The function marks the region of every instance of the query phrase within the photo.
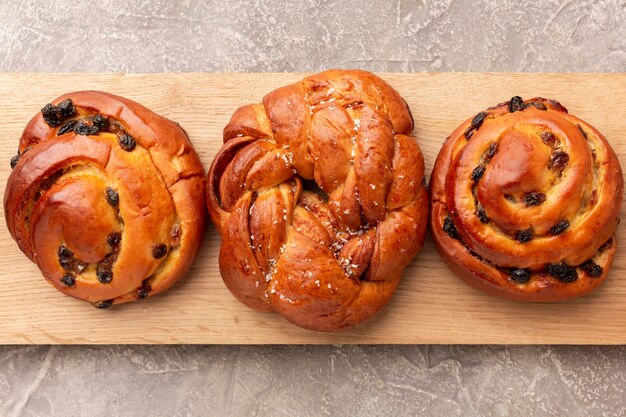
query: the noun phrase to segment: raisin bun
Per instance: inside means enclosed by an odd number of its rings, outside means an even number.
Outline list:
[[[579,296],[594,290],[606,279],[616,250],[615,231],[618,224],[623,190],[623,176],[618,159],[604,136],[591,125],[572,115],[556,101],[540,98],[525,101],[514,96],[510,101],[482,111],[459,126],[444,143],[434,166],[430,186],[432,210],[430,222],[433,238],[441,256],[457,275],[470,285],[496,295],[523,301],[555,301]]]
[[[262,103],[243,106],[237,110],[224,130],[224,143],[208,173],[207,201],[210,214],[222,237],[219,261],[223,280],[234,296],[249,307],[259,310],[274,310],[301,327],[323,331],[337,330],[358,324],[374,316],[391,298],[406,266],[422,246],[427,225],[427,193],[423,185],[424,169],[422,154],[412,133],[413,123],[408,106],[398,93],[380,78],[364,71],[332,70],[307,77],[301,81],[275,90],[264,97]]]
[[[18,153],[11,161],[12,170],[3,199],[8,229],[24,254],[37,264],[45,278],[60,291],[102,308],[151,296],[167,289],[182,277],[189,268],[197,252],[206,222],[204,199],[205,181],[203,167],[186,134],[177,124],[128,99],[97,91],[82,91],[65,95],[48,104],[27,125],[20,140]]]

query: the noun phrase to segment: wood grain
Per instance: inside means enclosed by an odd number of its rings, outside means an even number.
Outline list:
[[[333,334],[310,332],[295,327],[276,314],[255,312],[238,303],[222,284],[217,265],[220,238],[212,226],[208,230],[197,260],[185,279],[163,295],[103,311],[59,293],[46,283],[35,266],[20,252],[3,224],[0,228],[0,344],[196,343],[209,344],[391,343],[572,344],[626,344],[626,250],[619,248],[610,277],[599,290],[588,296],[567,302],[537,305],[512,302],[491,297],[468,287],[449,272],[435,251],[430,239],[407,270],[397,293],[382,313],[370,322],[350,330]],[[221,142],[221,131],[235,109],[242,104],[259,101],[267,91],[302,78],[302,74],[154,74],[150,75],[82,74],[0,74],[0,190],[4,193],[10,158],[15,154],[18,139],[26,123],[45,103],[67,91],[83,89],[99,89],[128,97],[179,123],[185,128],[207,169]],[[416,124],[415,132],[425,156],[428,175],[444,138],[464,119],[491,105],[504,101],[514,95],[556,98],[573,113],[589,122],[606,135],[624,165],[626,155],[626,74],[443,74],[382,74],[404,97],[412,109]],[[619,245],[624,246],[624,233],[618,232]]]

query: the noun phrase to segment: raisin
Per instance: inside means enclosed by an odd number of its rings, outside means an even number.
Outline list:
[[[76,113],[76,109],[73,103],[70,99],[66,99],[60,103],[56,106],[50,103],[46,104],[41,110],[42,115],[47,124],[51,127],[55,127],[59,125],[66,119],[75,115]]]
[[[70,274],[67,274],[63,276],[60,281],[65,285],[68,287],[73,287],[75,284],[75,278],[74,276]]]
[[[62,120],[60,120],[60,113],[57,108],[57,107],[50,103],[47,103],[41,110],[42,115],[46,123],[51,127],[55,127],[61,124]]]
[[[543,110],[544,111],[548,109],[544,103],[535,101],[536,102],[532,102],[528,103],[529,106],[533,106],[539,110]]]
[[[467,140],[468,140],[472,137],[476,130],[478,130],[482,125],[485,119],[489,114],[490,113],[484,112],[480,112],[472,119],[471,124],[466,130],[464,134]]]
[[[109,121],[108,120],[105,116],[98,114],[94,116],[92,121],[93,125],[97,127],[100,131],[106,131],[109,125]]]
[[[76,113],[76,109],[71,99],[67,99],[61,102],[56,106],[59,112],[62,119],[66,119],[66,118],[74,116]]]
[[[471,126],[477,129],[482,125],[486,117],[487,117],[489,113],[485,112],[480,112],[472,119]]]
[[[527,206],[534,206],[542,204],[546,200],[546,196],[544,193],[538,192],[532,192],[524,195],[522,199],[523,203]]]
[[[513,96],[515,97],[512,97],[508,104],[509,110],[512,113],[516,111],[520,111],[524,110],[525,106],[525,105],[522,98],[518,96]]]
[[[523,284],[527,283],[530,279],[531,275],[531,273],[529,269],[520,269],[514,268],[509,271],[509,275],[512,281],[519,284]]]
[[[599,265],[594,262],[590,259],[579,265],[579,269],[583,270],[588,276],[593,277],[599,277],[601,276],[603,272],[603,268]]]
[[[570,283],[575,281],[579,278],[577,272],[575,268],[563,262],[556,264],[549,264],[547,267],[547,272],[554,277],[565,283]]]
[[[475,132],[475,130],[471,125],[464,133],[465,138],[469,141]]]
[[[569,155],[566,153],[562,151],[557,151],[552,154],[552,155],[549,162],[549,168],[557,170],[561,170],[566,166],[569,161]]]
[[[110,187],[107,187],[105,193],[107,202],[113,207],[117,207],[119,203],[119,195],[115,190]]]
[[[577,127],[585,139],[588,140],[588,136],[587,134],[580,124],[577,124]]]
[[[60,245],[58,251],[58,255],[59,259],[68,259],[73,258],[74,255],[72,251],[65,246],[64,245]]]
[[[11,169],[15,168],[20,159],[20,155],[18,154],[11,158],[10,163]]]
[[[541,133],[541,138],[544,143],[548,146],[552,148],[556,148],[560,143],[560,141],[556,138],[554,134],[548,131],[545,131]]]
[[[96,273],[99,282],[104,283],[104,284],[109,283],[112,281],[113,275],[112,271],[109,269],[101,268],[98,265]]]
[[[139,299],[143,299],[147,297],[151,291],[151,286],[148,284],[143,284],[137,291],[137,298]]]
[[[475,168],[474,169],[472,173],[472,180],[473,182],[477,182],[483,177],[485,170],[485,165],[481,164],[482,165],[479,165]]]
[[[69,132],[73,131],[77,123],[78,122],[74,120],[70,120],[65,123],[59,128],[57,132],[57,136],[59,136]]]
[[[553,226],[550,230],[550,234],[555,235],[555,236],[560,234],[564,232],[569,226],[569,221],[565,220],[561,220]]]
[[[163,257],[167,254],[167,246],[164,244],[157,244],[152,246],[152,254],[155,259],[159,259]]]
[[[107,242],[113,249],[117,249],[121,241],[121,233],[119,232],[113,232],[109,234],[107,238]]]
[[[92,303],[92,304],[95,308],[102,309],[107,309],[112,305],[113,301],[111,300],[107,300],[103,301],[100,301]]]
[[[83,121],[79,121],[74,127],[74,132],[79,135],[89,136],[90,135],[96,135],[100,132],[97,126],[89,125]]]
[[[598,250],[599,253],[606,251],[606,250],[611,248],[613,244],[613,238],[609,238],[604,244],[602,244]]]
[[[489,219],[483,207],[479,202],[476,206],[476,210],[475,213],[481,222],[482,223],[488,223],[489,221]]]
[[[444,232],[448,234],[451,238],[456,239],[459,237],[457,229],[452,220],[448,215],[444,220],[443,229]]]
[[[526,243],[532,240],[533,236],[533,232],[529,229],[525,229],[527,230],[522,230],[518,232],[515,239],[521,243]]]
[[[112,265],[118,255],[114,253],[108,253],[103,259],[103,260],[98,263],[96,267],[96,273],[98,280],[102,283],[110,283],[113,277]]]
[[[119,135],[118,141],[121,148],[129,152],[135,149],[136,145],[134,138],[130,135],[126,133],[125,133],[120,136]]]
[[[486,153],[486,155],[488,158],[492,158],[495,154],[497,152],[498,144],[497,142],[493,142],[489,147]]]

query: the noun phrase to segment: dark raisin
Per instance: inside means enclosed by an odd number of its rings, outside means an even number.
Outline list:
[[[138,299],[142,299],[146,298],[149,294],[151,290],[151,286],[148,284],[143,284],[142,287],[137,290],[137,297]]]
[[[62,119],[66,119],[66,118],[74,116],[76,113],[76,109],[71,99],[67,99],[61,102],[56,106],[59,112]]]
[[[613,244],[613,238],[611,238],[608,240],[603,244],[602,244],[598,250],[600,253],[605,251],[611,248]]]
[[[107,239],[107,243],[114,249],[118,248],[119,245],[121,241],[121,233],[119,232],[113,232],[108,235]]]
[[[587,134],[580,124],[577,124],[577,126],[579,130],[585,139],[588,140],[588,136]]]
[[[524,195],[522,199],[523,203],[527,206],[534,206],[542,204],[546,200],[546,196],[544,193],[538,192],[532,192]]]
[[[106,284],[106,283],[110,283],[113,277],[113,273],[112,273],[111,269],[102,268],[100,264],[99,264],[96,269],[96,274],[99,282]]]
[[[59,261],[60,266],[65,270],[68,271],[72,271],[74,268],[74,261],[71,259],[60,258]]]
[[[519,284],[524,284],[528,282],[530,280],[531,276],[531,271],[528,269],[518,269],[514,268],[510,270],[509,274],[512,281]]]
[[[136,143],[133,137],[126,133],[125,133],[120,136],[119,135],[118,141],[121,148],[129,152],[135,149],[136,145]]]
[[[59,128],[57,132],[57,136],[59,136],[69,132],[73,131],[77,123],[77,121],[73,120],[71,120],[66,122]]]
[[[444,220],[443,227],[443,231],[448,234],[451,238],[456,239],[459,237],[457,229],[452,220],[448,215]]]
[[[66,274],[61,278],[61,282],[68,287],[73,287],[75,284],[75,278],[74,276],[70,274]]]
[[[517,200],[515,196],[508,194],[504,194],[504,198],[509,202],[515,204],[517,203]]]
[[[468,140],[472,137],[476,130],[478,130],[482,125],[485,119],[489,114],[488,112],[480,112],[472,119],[471,124],[466,130],[464,134],[467,140]]]
[[[486,117],[487,117],[489,113],[485,112],[480,112],[472,119],[471,126],[477,129],[482,125]]]
[[[564,282],[569,283],[573,282],[577,280],[578,276],[577,272],[575,268],[563,262],[556,264],[549,264],[547,268],[547,272],[554,277]]]
[[[475,168],[474,169],[472,173],[472,180],[473,182],[477,182],[483,177],[485,170],[485,165],[481,165],[483,164],[479,165]]]
[[[475,213],[481,222],[482,223],[488,223],[489,221],[489,219],[483,207],[479,202],[476,206],[476,210]]]
[[[155,259],[159,259],[163,257],[167,254],[167,246],[164,244],[157,244],[152,246],[152,254]]]
[[[556,138],[554,134],[548,131],[545,131],[541,133],[541,138],[544,143],[548,146],[552,148],[556,148],[560,143],[560,141]]]
[[[497,142],[493,142],[489,147],[486,153],[486,155],[488,158],[492,158],[495,154],[497,152],[498,144]]]
[[[532,105],[533,106],[539,110],[543,110],[544,111],[548,109],[544,103],[535,101],[535,102],[528,103],[528,105]]]
[[[16,166],[20,159],[20,155],[18,154],[14,156],[13,156],[10,161],[10,165],[12,169]]]
[[[469,141],[475,132],[475,128],[471,126],[469,127],[468,127],[464,133],[465,138]]]
[[[72,251],[65,246],[64,245],[60,245],[58,251],[58,255],[59,259],[68,259],[73,258],[74,255]]]
[[[599,277],[601,276],[603,272],[603,268],[599,265],[594,262],[591,259],[586,261],[578,267],[582,270],[589,276],[592,277]]]
[[[50,103],[47,103],[41,110],[42,115],[45,121],[50,127],[55,127],[62,123],[60,112],[57,107]]]
[[[96,135],[100,132],[99,131],[98,127],[91,125],[89,125],[83,121],[79,121],[74,127],[74,132],[79,135],[89,136],[90,135]]]
[[[564,232],[569,226],[569,221],[565,220],[561,220],[553,226],[550,230],[550,234],[555,235],[555,236],[560,234]]]
[[[525,105],[522,98],[518,96],[515,96],[511,98],[511,99],[508,106],[511,113],[518,111],[524,110],[525,106]]]
[[[549,166],[552,169],[558,170],[562,170],[567,164],[569,161],[569,155],[565,152],[561,151],[557,151],[552,154],[552,155],[550,159]]]
[[[101,301],[92,303],[92,304],[95,308],[102,309],[108,309],[112,304],[113,303],[112,300],[104,300],[106,301]]]
[[[517,233],[516,238],[520,243],[526,243],[532,240],[533,236],[533,232],[529,229],[525,229],[527,230],[522,230]]]
[[[107,187],[105,193],[107,201],[111,206],[116,207],[118,206],[119,202],[119,196],[117,192],[113,189],[111,187]]]
[[[100,131],[106,131],[109,125],[108,120],[105,116],[98,114],[93,117],[93,122],[92,120],[93,125],[97,127]]]

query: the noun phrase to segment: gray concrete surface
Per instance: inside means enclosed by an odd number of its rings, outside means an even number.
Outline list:
[[[536,72],[581,71],[626,72],[626,1],[525,0],[339,1],[326,0],[295,2],[230,0],[197,3],[187,0],[105,0],[81,3],[64,0],[49,2],[0,0],[0,71],[103,72],[222,71],[312,71],[332,67],[359,67],[375,71],[519,71]],[[479,346],[282,347],[196,346],[133,347],[43,347],[0,347],[0,415],[5,416],[267,416],[384,416],[407,415],[436,416],[626,416],[626,347],[501,347]]]

